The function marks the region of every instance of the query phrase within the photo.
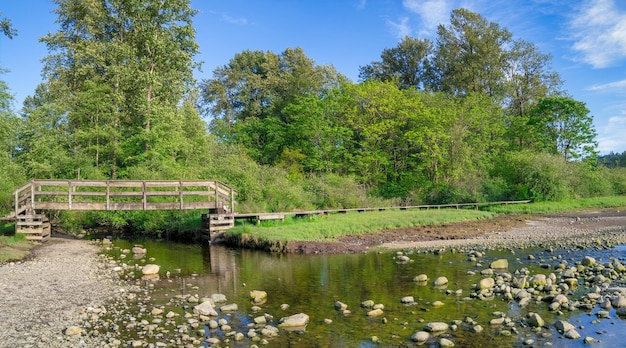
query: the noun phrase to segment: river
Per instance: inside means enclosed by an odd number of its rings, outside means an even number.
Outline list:
[[[585,256],[592,256],[600,263],[610,262],[612,257],[623,261],[626,256],[625,248],[567,251],[541,249],[489,251],[474,260],[466,252],[420,253],[407,251],[410,262],[399,262],[396,251],[370,252],[364,254],[314,255],[273,254],[248,250],[235,250],[217,246],[203,246],[151,241],[140,242],[148,251],[144,257],[132,259],[130,253],[123,261],[130,264],[154,263],[160,265],[160,281],[136,281],[150,294],[151,306],[163,306],[166,313],[171,310],[183,314],[191,311],[194,305],[172,301],[175,296],[196,295],[199,299],[218,293],[226,296],[228,304],[237,303],[238,310],[231,313],[219,312],[219,318],[225,318],[234,331],[247,333],[255,317],[266,314],[271,324],[277,325],[280,318],[299,313],[306,313],[311,318],[305,332],[281,330],[279,335],[268,339],[268,347],[412,347],[411,336],[430,322],[457,323],[457,331],[449,330],[441,334],[460,347],[495,347],[528,346],[539,347],[584,347],[584,337],[591,337],[596,341],[592,347],[624,347],[624,341],[621,337],[626,330],[626,320],[619,318],[611,308],[609,318],[598,319],[595,314],[601,309],[596,306],[592,311],[574,310],[550,311],[546,302],[533,301],[521,308],[516,301],[506,301],[500,295],[483,301],[472,297],[477,291],[474,287],[484,276],[480,274],[494,260],[504,258],[510,263],[506,271],[514,276],[554,273],[559,264],[573,266]],[[566,320],[575,325],[582,338],[577,340],[566,339],[552,325],[558,319]],[[247,347],[254,343],[247,338],[236,342],[225,332],[204,327],[205,336],[231,341],[226,346]],[[259,306],[262,311],[254,313],[250,297],[250,290],[267,291],[267,301]],[[547,323],[541,330],[527,327],[524,319],[529,312],[537,312]],[[367,317],[368,309],[361,308],[361,302],[371,300],[384,306],[382,316]],[[565,292],[571,301],[578,300],[591,290],[582,284]],[[119,239],[110,255],[117,258],[135,244]],[[498,317],[499,311],[512,321],[511,326],[490,325],[491,320]],[[441,275],[449,278],[448,286],[441,288],[433,287],[433,280]],[[348,314],[335,310],[335,301],[347,304]],[[425,283],[414,282],[414,277],[425,273],[430,280]],[[401,303],[401,298],[412,295],[416,303],[406,305]],[[432,338],[424,346],[437,346],[436,339]],[[485,330],[477,333],[472,330],[477,323]],[[140,272],[136,271],[132,274],[139,278]]]

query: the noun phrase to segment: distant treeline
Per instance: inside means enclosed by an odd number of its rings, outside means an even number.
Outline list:
[[[190,2],[112,1],[84,2],[56,0],[59,30],[42,38],[50,54],[44,58],[43,81],[18,111],[14,110],[10,87],[0,80],[0,211],[10,211],[13,189],[31,179],[219,179],[238,190],[238,211],[274,211],[407,204],[529,199],[546,200],[626,194],[625,154],[597,157],[596,131],[584,102],[572,99],[563,88],[559,75],[550,68],[550,56],[539,52],[535,44],[514,38],[508,30],[466,9],[453,10],[448,24],[439,27],[437,41],[408,37],[382,52],[379,60],[360,66],[360,82],[351,81],[331,66],[318,66],[299,48],[288,48],[280,53],[244,50],[214,71],[211,77],[196,82],[193,77],[198,50]],[[65,212],[59,218],[68,230],[90,223],[144,231],[181,229],[188,219],[177,212],[115,213]],[[10,38],[18,34],[6,19],[3,34]]]
[[[626,167],[626,151],[621,153],[615,153],[611,152],[607,155],[599,156],[598,159],[598,163],[608,168],[622,168]]]

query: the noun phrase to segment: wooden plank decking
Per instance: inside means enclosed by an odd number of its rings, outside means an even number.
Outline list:
[[[49,223],[43,212],[53,210],[112,211],[155,210],[207,210],[211,213],[225,215],[234,213],[236,190],[218,181],[145,181],[131,180],[125,181],[107,180],[103,181],[91,180],[33,180],[14,191],[14,211],[7,218],[16,219],[16,231],[27,233],[42,230],[40,238],[28,238],[32,239],[45,240],[49,235]],[[231,228],[234,222],[233,218],[225,220]]]

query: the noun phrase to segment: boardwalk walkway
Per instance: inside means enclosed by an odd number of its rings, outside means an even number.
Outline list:
[[[114,211],[207,209],[209,213],[202,216],[210,231],[220,230],[232,227],[234,223],[233,219],[236,190],[218,181],[142,181],[128,180],[124,181],[110,180],[103,181],[91,180],[33,180],[14,191],[14,212],[4,219],[16,219],[16,232],[25,233],[28,239],[46,241],[50,234],[50,223],[43,211],[53,210]]]
[[[406,206],[321,210],[294,212],[251,213],[239,214],[235,212],[235,196],[237,192],[232,188],[218,181],[169,181],[107,180],[103,181],[93,180],[33,180],[14,191],[15,206],[13,212],[3,220],[14,220],[16,224],[16,232],[25,234],[27,239],[45,241],[50,237],[50,222],[44,212],[64,210],[105,211],[197,210],[208,210],[202,217],[203,225],[208,232],[208,239],[212,238],[212,233],[232,228],[236,219],[254,220],[257,224],[265,220],[285,220],[286,214],[304,218],[335,213],[378,211],[393,209],[405,210],[414,209],[471,208],[478,209],[480,205],[512,204],[527,203],[531,201],[515,201]]]

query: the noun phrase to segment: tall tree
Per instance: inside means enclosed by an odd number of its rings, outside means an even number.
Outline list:
[[[326,90],[339,85],[345,78],[332,67],[315,65],[314,61],[307,57],[301,48],[288,48],[279,55],[272,52],[252,51],[244,51],[235,55],[228,64],[214,70],[212,79],[202,81],[201,86],[204,110],[211,118],[211,131],[224,141],[243,145],[254,159],[263,164],[272,164],[276,162],[285,147],[289,147],[286,134],[287,125],[292,122],[290,113],[284,113],[285,108],[300,97],[308,95],[320,95]]]
[[[432,63],[434,69],[431,84],[435,90],[439,90],[456,95],[464,95],[472,93],[483,93],[491,97],[502,98],[505,90],[504,73],[508,58],[507,45],[511,44],[512,34],[506,29],[501,27],[497,23],[489,22],[479,14],[470,11],[466,9],[456,9],[452,12],[449,26],[439,25],[434,58]]]
[[[428,73],[428,60],[432,54],[433,44],[427,39],[412,38],[407,36],[398,43],[397,47],[383,50],[380,57],[381,61],[375,61],[359,68],[359,78],[364,81],[373,80],[377,80],[385,82],[390,81],[397,83],[398,87],[402,89],[414,88],[417,89],[423,89]]]
[[[117,177],[119,167],[126,167],[163,157],[176,157],[175,150],[161,141],[182,115],[179,111],[180,103],[193,87],[194,55],[198,52],[192,20],[196,11],[191,9],[189,0],[142,1],[138,0],[55,0],[60,30],[42,38],[50,53],[44,60],[44,75],[50,100],[58,107],[65,109],[69,134],[75,135],[73,147],[90,156],[91,162],[107,176]],[[184,136],[179,132],[167,136],[186,141]]]
[[[554,96],[543,98],[539,101],[532,111],[529,123],[536,130],[537,146],[552,153],[560,154],[566,161],[583,157],[597,157],[597,143],[595,139],[597,134],[593,125],[593,118],[590,114],[584,102],[577,101],[571,98]]]

